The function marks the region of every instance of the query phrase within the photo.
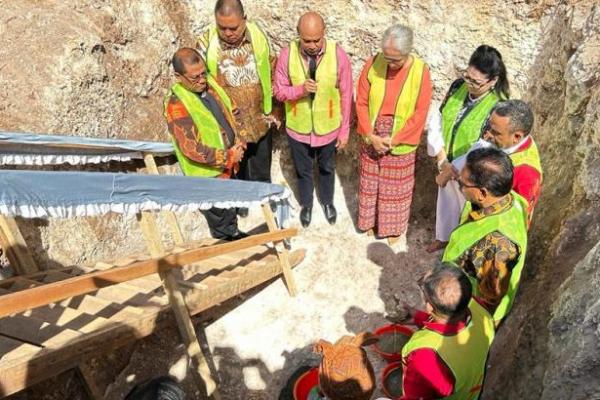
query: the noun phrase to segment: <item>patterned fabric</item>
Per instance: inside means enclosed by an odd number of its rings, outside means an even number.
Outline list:
[[[507,291],[512,270],[517,263],[519,256],[518,246],[499,232],[493,232],[485,237],[464,253],[458,261],[459,265],[470,275],[478,279],[481,298],[487,305],[489,310],[494,310]],[[482,209],[474,209],[469,215],[469,220],[474,221],[481,219],[487,216],[497,214],[510,208],[514,200],[511,195],[507,195],[497,203]]]
[[[379,237],[399,236],[406,232],[408,225],[414,185],[414,177],[416,152],[409,153],[404,155],[378,154],[371,145],[367,145],[363,143],[360,152],[359,203],[358,228],[364,231],[375,228]],[[392,128],[393,117],[380,117],[376,124],[375,134],[379,136],[389,136]]]
[[[232,46],[220,40],[221,50],[218,62],[218,72],[216,80],[222,86],[238,109],[239,113],[236,115],[240,129],[239,134],[241,138],[248,142],[255,143],[267,133],[269,127],[262,117],[263,113],[262,102],[263,95],[248,29],[244,38],[238,46]],[[201,53],[206,57],[206,49],[203,42],[199,39],[197,46]],[[271,62],[273,70],[274,69],[276,58],[272,57]],[[204,36],[209,36],[207,31]]]

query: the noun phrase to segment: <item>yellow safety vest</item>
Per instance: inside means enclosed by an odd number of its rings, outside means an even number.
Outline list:
[[[270,55],[270,47],[267,37],[257,24],[253,22],[247,22],[247,28],[249,32],[253,50],[257,71],[261,85],[263,94],[263,110],[264,114],[270,114],[272,110],[272,85]],[[199,39],[203,42],[207,49],[206,62],[209,74],[216,78],[218,71],[218,64],[219,54],[221,50],[218,34],[216,26],[212,26],[208,32],[207,38],[203,37]]]
[[[398,134],[404,126],[406,122],[414,113],[416,106],[419,97],[425,64],[422,60],[415,55],[411,53],[412,63],[406,79],[403,85],[401,92],[397,94],[396,106],[392,131],[392,135]],[[367,75],[367,79],[370,83],[369,98],[369,114],[372,128],[374,127],[383,103],[385,97],[386,81],[388,63],[380,52],[375,57],[371,67]],[[393,147],[391,153],[395,155],[407,154],[416,150],[416,145],[401,144]]]
[[[422,328],[413,334],[402,350],[402,356],[404,360],[410,353],[418,349],[427,348],[434,350],[449,368],[452,372],[455,379],[453,394],[443,399],[460,400],[472,400],[478,398],[482,388],[487,356],[495,335],[494,322],[490,314],[480,305],[471,298],[469,306],[471,318],[466,327],[455,335],[444,335],[426,328]]]
[[[510,154],[511,159],[514,167],[520,166],[525,164],[530,166],[537,170],[542,177],[542,170],[540,158],[538,148],[532,137],[531,139],[531,143],[529,147],[523,151],[518,152]]]
[[[468,250],[487,235],[493,232],[498,231],[518,246],[519,250],[519,258],[511,273],[508,290],[493,314],[494,320],[499,322],[507,315],[511,308],[515,298],[525,260],[527,247],[527,212],[528,204],[526,200],[515,192],[511,191],[513,198],[513,203],[511,207],[503,212],[485,217],[476,221],[467,221],[472,205],[468,200],[465,204],[462,213],[459,226],[452,233],[443,256],[443,261],[455,263]],[[469,276],[473,286],[473,295],[478,296],[480,292],[476,278]]]
[[[206,146],[221,150],[225,150],[221,130],[219,123],[210,110],[202,103],[197,94],[187,89],[180,83],[176,83],[171,88],[167,94],[164,102],[165,116],[169,100],[173,94],[181,101],[190,115],[197,129],[198,135],[197,140]],[[182,152],[174,138],[172,138],[176,156],[183,174],[187,176],[214,177],[219,175],[223,172],[222,168],[212,166],[195,162],[187,158]],[[232,105],[224,90],[223,90],[210,75],[207,78],[208,84],[219,97],[229,113],[232,111]]]
[[[313,132],[318,135],[327,135],[341,126],[341,113],[340,92],[337,86],[338,75],[337,56],[337,46],[335,42],[327,40],[325,52],[318,65],[315,76],[318,88],[313,100],[309,95],[295,101],[285,103],[287,127],[298,133],[307,135]],[[309,77],[308,72],[304,64],[299,47],[299,43],[297,40],[290,42],[288,72],[291,83],[295,86],[303,84]]]

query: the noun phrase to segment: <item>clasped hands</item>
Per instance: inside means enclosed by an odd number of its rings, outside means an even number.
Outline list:
[[[436,183],[441,187],[445,187],[450,180],[456,180],[459,176],[459,171],[446,159],[441,165],[439,169],[439,173],[435,179]]]

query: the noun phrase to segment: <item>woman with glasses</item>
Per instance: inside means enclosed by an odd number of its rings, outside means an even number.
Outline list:
[[[462,77],[452,84],[439,110],[431,110],[428,125],[428,155],[436,157],[439,174],[436,178],[438,192],[436,218],[436,239],[427,247],[427,251],[434,252],[442,249],[446,246],[452,231],[458,224],[460,213],[466,201],[454,179],[458,176],[459,166],[463,164],[465,155],[483,134],[493,108],[499,101],[509,98],[509,85],[505,65],[498,50],[488,45],[480,45],[471,56],[466,70],[462,71]]]
[[[358,228],[371,235],[375,234],[383,238],[387,237],[390,245],[394,244],[407,230],[413,191],[416,150],[423,132],[431,99],[432,89],[429,70],[424,61],[411,52],[413,47],[413,31],[404,25],[394,25],[386,30],[383,36],[381,52],[368,60],[362,71],[358,84],[356,106],[358,125],[357,130],[363,140],[360,151]]]

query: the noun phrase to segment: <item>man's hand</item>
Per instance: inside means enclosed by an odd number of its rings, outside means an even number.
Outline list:
[[[314,80],[310,79],[304,81],[303,86],[304,92],[304,96],[306,96],[312,93],[316,93],[317,91],[317,84]]]
[[[343,139],[339,138],[337,138],[336,147],[336,149],[340,150],[344,150],[347,145],[348,141],[348,138]]]
[[[446,161],[440,166],[440,172],[435,179],[437,184],[441,187],[445,187],[448,182],[453,179],[457,179],[459,175],[458,171],[450,162]]]
[[[242,160],[244,153],[244,148],[242,144],[241,143],[237,143],[232,147],[233,157],[233,161],[234,163],[238,163]]]
[[[390,150],[391,146],[391,138],[389,137],[382,137],[372,134],[368,136],[371,142],[371,143],[375,150],[379,153],[385,153]]]

